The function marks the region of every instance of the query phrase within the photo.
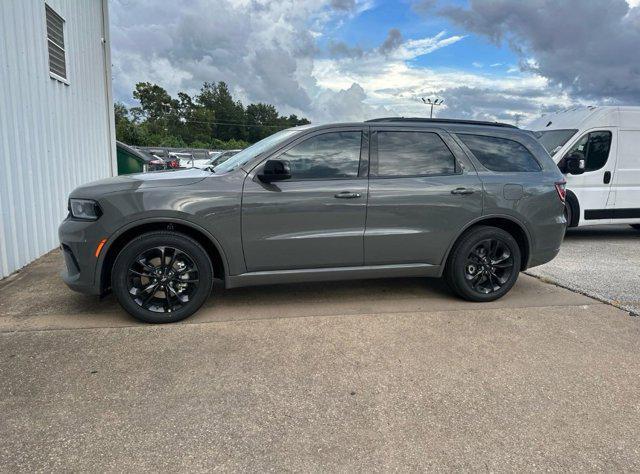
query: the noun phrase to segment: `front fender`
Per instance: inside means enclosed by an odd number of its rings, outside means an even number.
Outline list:
[[[136,228],[148,229],[150,224],[167,224],[168,227],[172,224],[188,227],[206,237],[215,247],[222,259],[222,263],[225,279],[229,274],[229,270],[230,266],[227,254],[217,238],[202,226],[183,216],[178,217],[165,215],[160,215],[156,216],[148,217],[133,220],[121,226],[107,239],[97,260],[94,276],[94,285],[99,288],[102,288],[102,284],[103,266],[106,258],[115,242],[124,234]]]

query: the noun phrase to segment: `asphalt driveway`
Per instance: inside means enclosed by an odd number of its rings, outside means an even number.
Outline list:
[[[57,255],[48,255],[0,287],[0,471],[28,470],[157,471],[259,470],[370,471],[442,469],[493,470],[640,470],[640,323],[627,312],[523,274],[514,290],[501,301],[483,305],[457,301],[439,281],[419,279],[379,280],[220,290],[200,313],[185,323],[163,326],[137,325],[109,299],[101,301],[68,292],[56,277]]]
[[[568,230],[559,255],[552,261],[542,266],[531,269],[528,273],[610,303],[631,312],[636,315],[640,315],[640,232],[625,225],[574,228]]]

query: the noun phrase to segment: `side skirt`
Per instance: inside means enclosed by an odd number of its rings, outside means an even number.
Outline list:
[[[585,220],[610,219],[633,219],[640,218],[640,208],[618,208],[614,209],[605,209],[585,210]]]
[[[434,265],[422,264],[404,264],[346,267],[268,271],[252,272],[226,277],[225,282],[225,288],[233,288],[246,286],[319,281],[334,281],[354,279],[388,278],[399,277],[439,277],[442,273],[441,265]]]

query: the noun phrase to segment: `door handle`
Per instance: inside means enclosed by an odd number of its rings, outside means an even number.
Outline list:
[[[610,171],[606,171],[604,174],[603,181],[604,184],[609,184],[611,181],[611,173]]]
[[[473,189],[463,188],[456,188],[451,191],[451,194],[462,195],[469,195],[474,193],[474,191]]]
[[[345,191],[341,192],[334,195],[335,198],[346,199],[352,199],[361,197],[361,193]]]

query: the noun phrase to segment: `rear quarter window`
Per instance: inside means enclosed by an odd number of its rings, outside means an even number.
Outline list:
[[[464,143],[483,166],[490,170],[498,172],[533,172],[542,170],[540,164],[526,147],[517,141],[498,137],[468,134],[457,134],[458,138]]]

